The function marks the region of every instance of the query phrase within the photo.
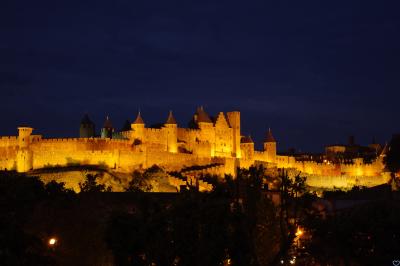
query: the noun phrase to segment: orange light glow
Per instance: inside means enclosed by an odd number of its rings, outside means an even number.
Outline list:
[[[304,232],[299,228],[298,228],[295,235],[298,236],[304,235],[303,234]]]
[[[50,238],[48,242],[50,246],[54,246],[56,244],[57,240],[54,238]]]

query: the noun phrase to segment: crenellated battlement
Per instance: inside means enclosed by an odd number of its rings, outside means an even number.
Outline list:
[[[145,128],[146,132],[155,133],[162,133],[164,132],[166,128],[162,127],[164,128],[147,128],[146,129]]]
[[[5,140],[3,141],[10,140],[17,140],[17,137],[15,136],[0,136],[0,141],[2,141]]]
[[[254,149],[254,143],[244,139],[240,131],[241,127],[240,112],[217,113],[216,119],[210,118],[203,108],[199,108],[193,118],[193,128],[178,128],[175,119],[169,118],[167,125],[160,128],[150,127],[146,128],[144,122],[140,117],[131,126],[131,130],[115,132],[109,137],[99,138],[85,131],[81,138],[44,138],[40,135],[32,135],[33,128],[27,127],[18,127],[18,136],[8,136],[0,137],[0,169],[16,169],[21,172],[53,165],[63,166],[74,165],[103,165],[122,172],[128,172],[149,167],[155,164],[171,170],[177,170],[195,165],[208,165],[203,169],[193,170],[192,174],[214,174],[219,175],[230,174],[234,175],[237,167],[249,167],[253,165],[261,164],[270,169],[286,168],[317,176],[376,176],[383,172],[383,165],[380,160],[370,161],[365,161],[361,158],[345,160],[335,163],[321,161],[330,158],[321,156],[319,161],[307,160],[308,155],[299,155],[297,160],[295,156],[281,155],[277,154],[277,143],[269,130],[264,141],[263,150],[259,151]]]

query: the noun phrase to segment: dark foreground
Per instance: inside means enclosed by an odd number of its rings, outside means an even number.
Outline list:
[[[274,206],[263,188],[263,172],[256,169],[242,172],[237,182],[227,178],[223,184],[215,184],[215,189],[210,193],[200,193],[193,187],[189,186],[180,193],[144,193],[139,191],[121,193],[103,192],[108,189],[97,184],[93,178],[81,185],[84,192],[77,194],[54,181],[45,185],[38,179],[10,172],[0,172],[0,265],[297,265],[390,265],[400,257],[400,196],[384,186],[375,190],[354,190],[347,193],[337,192],[325,195],[323,199],[317,198],[313,195],[291,198],[292,194],[299,190],[281,189],[281,207]]]
[[[180,193],[167,194],[132,192],[120,193],[104,192],[95,184],[86,184],[85,192],[77,194],[54,182],[45,185],[35,178],[3,171],[0,178],[0,194],[2,211],[0,215],[0,265],[165,265],[268,265],[274,260],[280,249],[280,228],[275,208],[262,192],[259,180],[253,176],[241,185],[240,189],[230,180],[210,193],[204,194],[190,188]]]

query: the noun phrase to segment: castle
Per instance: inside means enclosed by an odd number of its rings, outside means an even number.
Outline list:
[[[346,146],[334,145],[327,148],[326,155],[318,157],[290,154],[277,154],[277,143],[270,129],[266,133],[262,151],[255,150],[253,141],[250,137],[241,135],[241,125],[240,112],[234,111],[225,113],[220,112],[213,118],[208,115],[203,107],[198,107],[188,128],[179,128],[171,111],[164,123],[156,127],[147,127],[140,111],[132,124],[127,123],[121,131],[116,132],[108,116],[102,128],[100,136],[95,136],[95,127],[87,115],[81,121],[79,138],[49,139],[39,135],[32,135],[33,129],[29,127],[18,127],[18,136],[0,137],[0,170],[15,170],[19,172],[28,172],[32,170],[57,166],[80,165],[103,165],[115,171],[128,173],[134,170],[144,169],[154,165],[158,165],[168,171],[179,171],[194,165],[201,166],[199,170],[193,170],[192,174],[212,174],[221,175],[228,174],[235,175],[237,167],[247,168],[253,165],[263,165],[268,169],[286,168],[296,172],[300,172],[308,176],[307,183],[312,186],[323,187],[337,187],[355,185],[365,185],[370,186],[384,183],[388,180],[384,170],[383,158],[386,150],[373,145],[376,150],[376,156],[367,159],[355,156],[348,158],[342,156],[346,151]]]

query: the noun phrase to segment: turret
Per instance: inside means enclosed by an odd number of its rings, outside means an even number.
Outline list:
[[[254,143],[251,137],[252,136],[245,136],[241,137],[241,149],[242,157],[243,159],[252,160],[254,157]]]
[[[167,150],[170,152],[176,153],[178,151],[177,142],[177,123],[174,117],[173,116],[172,111],[170,111],[166,122],[164,125],[165,129],[167,133]]]
[[[18,127],[18,139],[19,147],[22,148],[28,148],[30,143],[30,137],[32,133],[33,129],[34,128],[28,127]]]
[[[19,148],[17,154],[17,171],[20,172],[26,172],[32,169],[33,167],[33,159],[32,152],[29,147],[30,143],[30,137],[32,133],[33,129],[34,128],[26,127],[19,127],[18,130],[18,140]]]
[[[276,161],[276,142],[274,137],[273,137],[271,129],[269,129],[266,135],[266,137],[264,141],[264,151],[266,155],[266,158],[267,162],[275,163]]]
[[[131,125],[131,127],[133,131],[132,137],[134,138],[134,141],[139,140],[140,142],[144,142],[144,134],[145,124],[141,116],[141,112],[139,111],[136,119],[135,120]]]
[[[85,114],[81,121],[80,128],[80,138],[91,138],[95,136],[95,125],[90,119],[88,115],[89,114]]]
[[[203,142],[209,142],[210,148],[210,155],[211,157],[215,156],[215,131],[213,127],[214,125],[213,121],[211,120],[209,116],[205,111],[202,106],[198,108],[197,109],[193,119],[194,122],[200,130],[200,133],[199,140]]]
[[[194,121],[198,126],[200,128],[210,126],[214,125],[210,118],[208,114],[205,111],[202,106],[198,108],[197,108],[196,112],[194,116]]]
[[[241,139],[241,129],[240,112],[238,111],[235,111],[231,112],[227,112],[228,122],[232,129],[233,138],[233,155],[237,158],[241,158],[241,151],[240,147]]]
[[[112,138],[112,137],[114,130],[112,123],[108,116],[107,116],[102,129],[101,130],[101,138]]]

